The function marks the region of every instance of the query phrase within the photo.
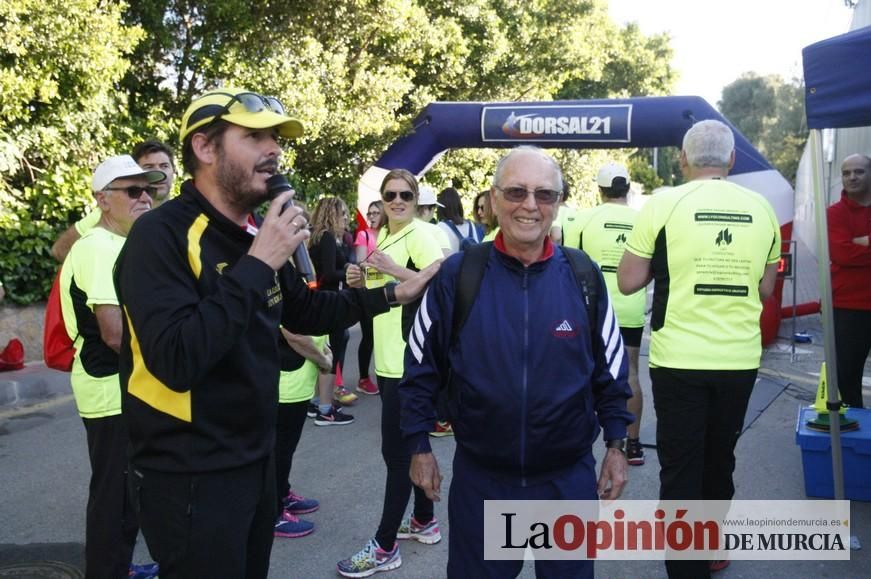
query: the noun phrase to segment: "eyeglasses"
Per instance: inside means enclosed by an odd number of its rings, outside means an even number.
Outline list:
[[[383,201],[388,202],[393,202],[398,194],[402,201],[409,202],[414,201],[414,192],[407,190],[396,193],[398,192],[392,191],[386,191],[382,192],[382,197]]]
[[[369,217],[375,217],[380,215],[382,213],[379,211],[374,211],[370,212],[367,212],[366,216]]]
[[[137,199],[141,196],[143,192],[148,194],[150,197],[154,197],[157,191],[156,187],[150,186],[143,187],[141,186],[130,186],[126,187],[107,187],[103,190],[114,191],[122,191],[126,192],[130,199]]]
[[[536,202],[549,205],[554,204],[558,201],[561,195],[561,191],[549,189],[537,189],[531,191],[523,187],[511,187],[503,188],[495,185],[496,189],[502,191],[504,198],[508,201],[517,203],[525,201],[531,193],[534,197]]]
[[[281,115],[285,115],[285,109],[281,103],[277,98],[250,92],[244,92],[234,95],[227,93],[212,93],[231,97],[229,101],[223,106],[217,105],[210,105],[204,106],[192,113],[187,122],[187,126],[191,127],[209,117],[213,117],[210,122],[214,122],[223,116],[230,113],[230,107],[237,102],[243,106],[246,112],[251,113],[257,113],[267,110]]]

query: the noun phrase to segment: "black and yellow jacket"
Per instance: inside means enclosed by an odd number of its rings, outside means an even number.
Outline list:
[[[219,213],[188,180],[179,197],[142,216],[134,225],[116,265],[115,283],[125,322],[120,358],[120,378],[124,393],[123,408],[129,427],[133,465],[169,472],[203,472],[243,466],[268,456],[274,444],[279,368],[279,323],[294,333],[317,335],[355,323],[365,312],[372,316],[389,309],[382,291],[353,290],[312,292],[289,264],[277,273],[259,259],[246,255],[254,237]]]

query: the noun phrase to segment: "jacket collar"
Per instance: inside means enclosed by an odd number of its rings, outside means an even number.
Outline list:
[[[182,185],[180,199],[188,199],[199,208],[199,210],[207,216],[211,222],[229,234],[249,241],[253,238],[246,228],[240,227],[217,210],[208,200],[196,187],[193,180],[188,179]],[[259,223],[255,216],[255,224]]]
[[[543,252],[541,256],[536,263],[544,262],[550,259],[554,254],[554,247],[549,235],[545,236]],[[501,253],[506,256],[516,260],[517,259],[508,254],[505,244],[502,231],[500,230],[497,234],[494,240],[494,247]]]

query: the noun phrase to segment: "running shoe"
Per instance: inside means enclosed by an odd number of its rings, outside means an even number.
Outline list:
[[[295,538],[304,536],[313,532],[314,528],[314,523],[300,519],[285,509],[279,517],[274,526],[274,537]]]
[[[355,390],[363,394],[372,395],[378,395],[380,391],[376,383],[374,383],[368,376],[360,380]]]
[[[319,412],[319,408],[317,403],[313,402],[309,402],[307,409],[307,418],[315,418]]]
[[[290,489],[287,496],[282,499],[284,507],[287,511],[294,515],[306,514],[317,511],[319,507],[319,501],[305,498],[297,494],[291,489]]]
[[[435,430],[429,433],[429,436],[434,437],[440,437],[453,436],[454,432],[451,423],[447,421],[437,421],[435,428]]]
[[[128,576],[129,579],[157,579],[159,570],[159,567],[157,563],[151,562],[153,563],[139,564],[135,564],[131,563],[129,567]]]
[[[412,515],[408,515],[402,522],[397,533],[397,538],[402,540],[411,539],[426,544],[433,544],[437,543],[441,540],[441,536],[437,518],[434,517],[430,522],[424,525],[419,523]]]
[[[341,408],[340,408],[335,405],[334,404],[326,414],[318,413],[314,422],[316,426],[346,425],[354,422],[354,417],[349,414],[344,414]]]
[[[337,571],[342,577],[358,578],[367,577],[379,572],[392,570],[400,567],[402,562],[397,542],[391,551],[385,551],[380,547],[375,539],[371,539],[358,553],[337,563]]]
[[[358,398],[356,395],[343,386],[341,386],[334,389],[334,399],[338,402],[343,405],[350,405],[354,403]]]
[[[638,466],[645,464],[644,451],[639,439],[635,439],[629,438],[627,442],[626,453],[627,461],[629,465]]]

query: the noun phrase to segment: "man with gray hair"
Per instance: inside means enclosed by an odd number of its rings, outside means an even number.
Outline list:
[[[92,177],[92,191],[99,208],[99,221],[73,244],[61,271],[59,283],[63,316],[67,333],[74,341],[76,350],[70,377],[74,398],[85,429],[91,469],[86,517],[85,563],[87,577],[127,577],[139,524],[126,491],[128,434],[126,416],[122,414],[122,390],[119,375],[119,352],[123,327],[121,309],[113,281],[113,267],[134,222],[151,208],[156,191],[154,184],[167,178],[164,172],[142,168],[128,155],[109,157],[97,166]]]
[[[660,463],[661,500],[730,500],[735,492],[732,477],[735,465],[734,451],[760,363],[761,339],[759,320],[763,301],[773,292],[781,240],[778,222],[769,203],[761,195],[725,180],[735,160],[734,137],[730,128],[720,121],[708,120],[695,124],[684,137],[680,158],[681,168],[688,182],[651,198],[639,214],[618,269],[619,290],[627,296],[645,286],[652,278],[655,282],[651,325],[650,372],[657,422],[657,452]],[[722,561],[665,561],[669,577],[704,578],[729,564]]]
[[[432,500],[439,500],[441,475],[427,436],[436,422],[435,400],[444,383],[457,443],[448,508],[451,527],[447,577],[515,577],[522,568],[522,549],[519,560],[485,560],[484,555],[484,501],[493,499],[516,500],[586,500],[619,498],[626,481],[627,462],[624,455],[626,427],[634,419],[625,407],[631,392],[627,383],[627,361],[613,311],[599,269],[586,260],[599,292],[581,292],[569,254],[550,240],[549,234],[563,187],[561,169],[551,157],[535,147],[517,147],[500,160],[489,196],[501,228],[493,243],[475,245],[448,258],[432,282],[417,313],[406,351],[405,373],[400,388],[402,431],[412,453],[411,478]],[[536,561],[537,576],[592,578],[593,561]],[[601,429],[608,448],[598,478],[591,448]],[[470,271],[480,276],[476,295],[462,291]],[[457,326],[456,304],[467,303],[464,297],[471,300],[463,323]]]

